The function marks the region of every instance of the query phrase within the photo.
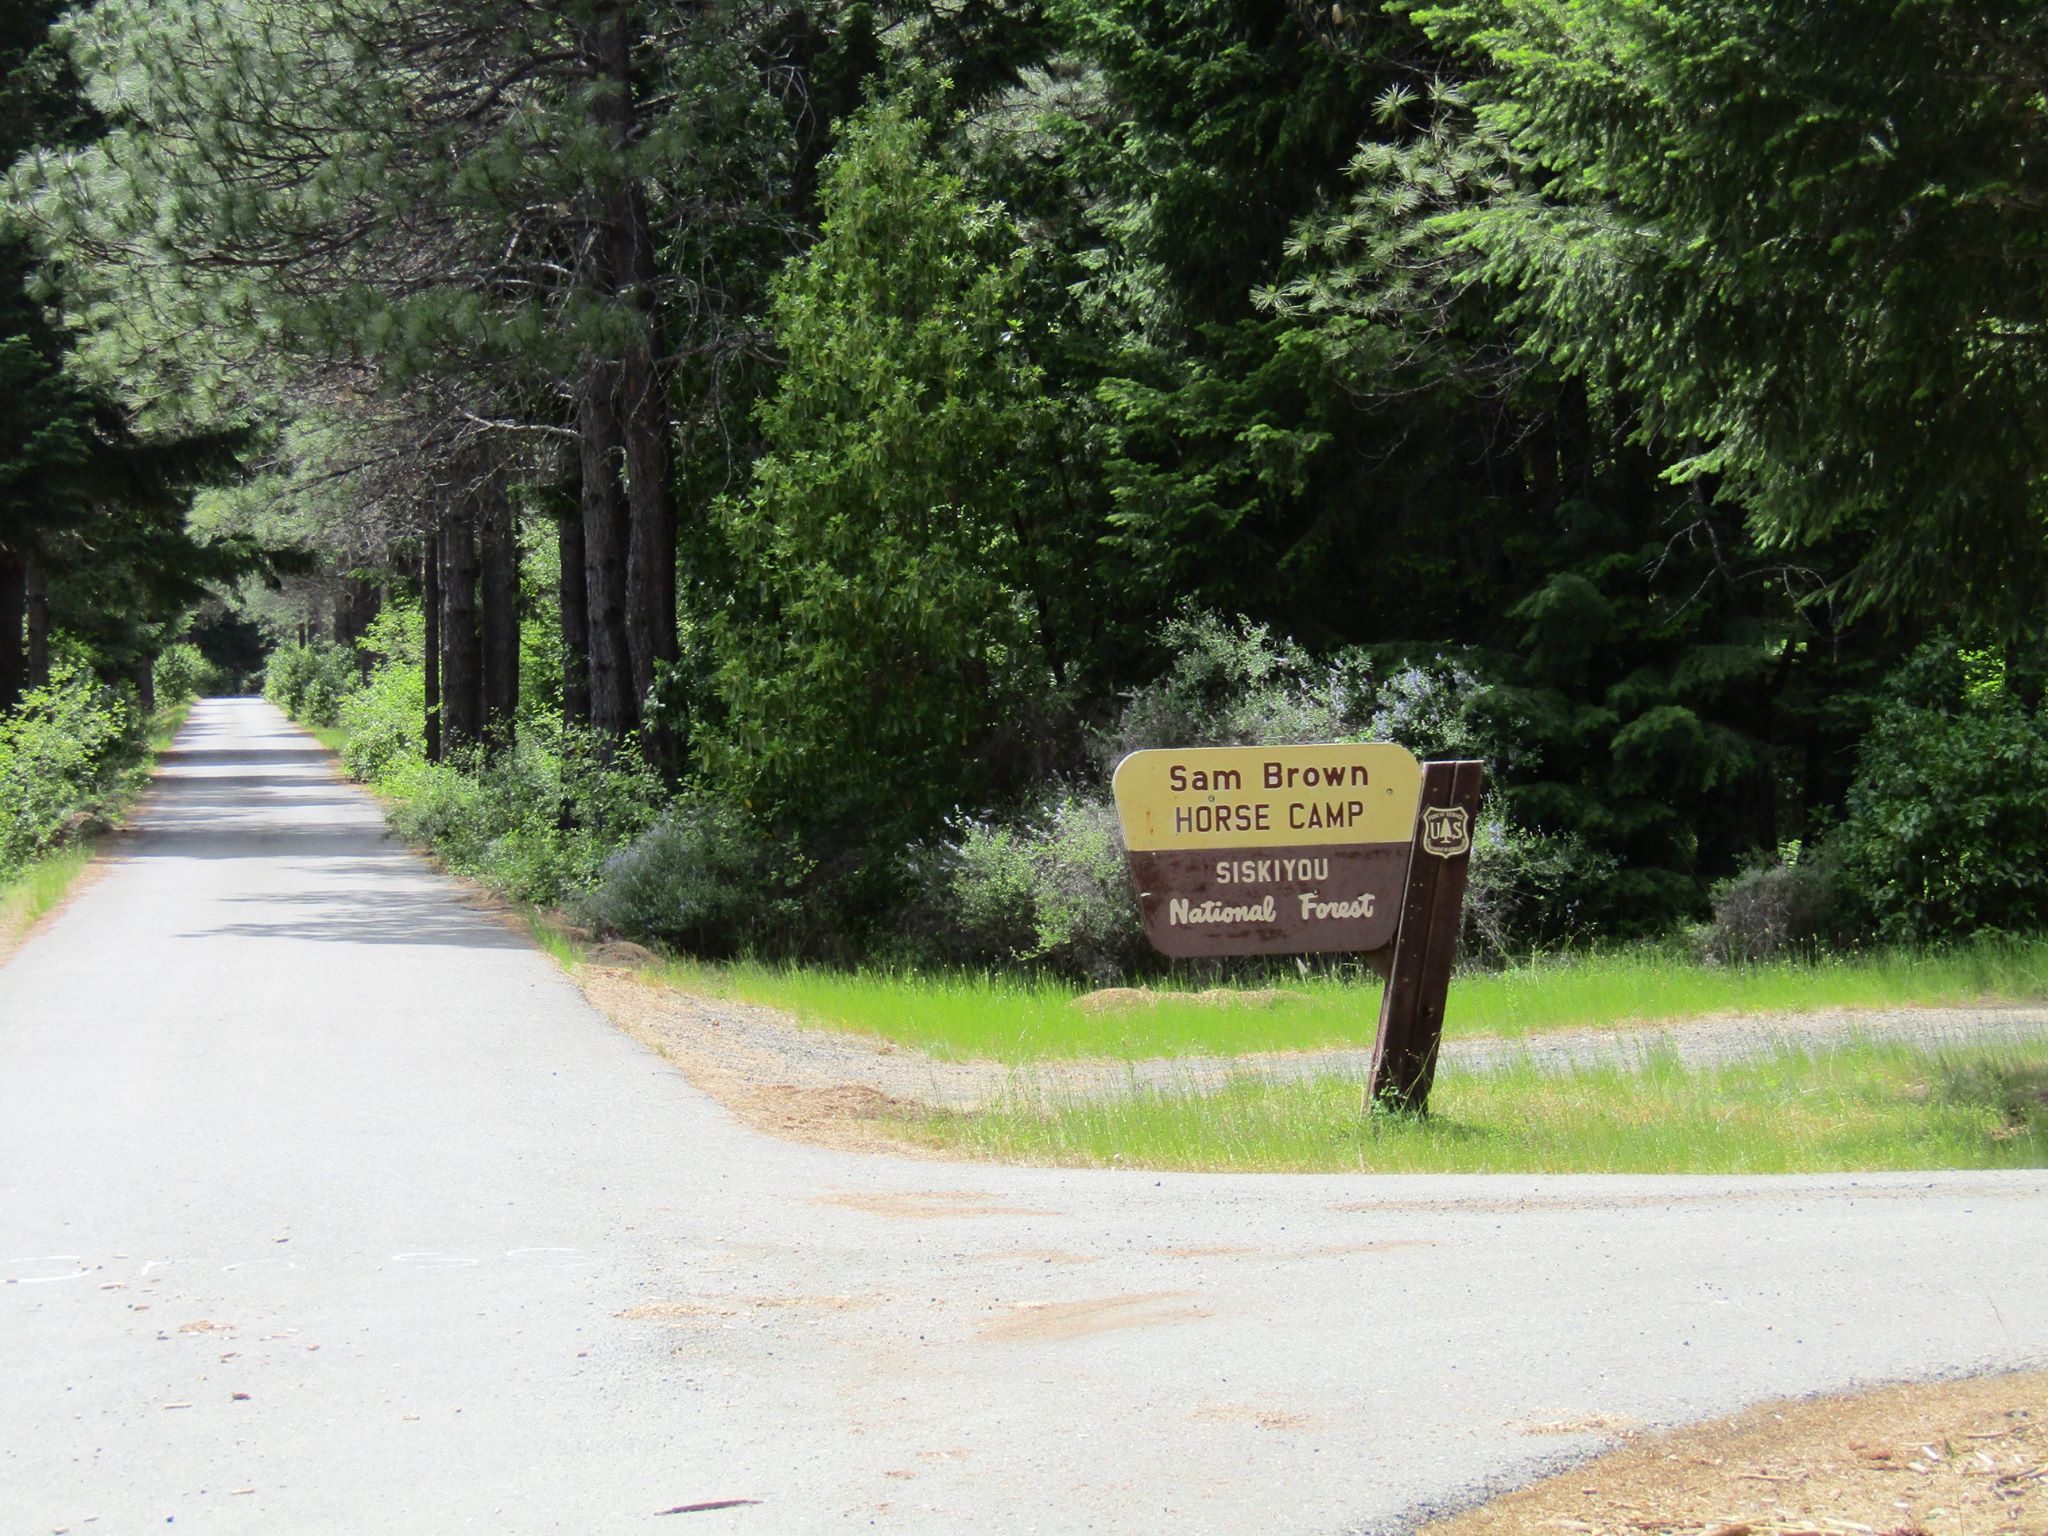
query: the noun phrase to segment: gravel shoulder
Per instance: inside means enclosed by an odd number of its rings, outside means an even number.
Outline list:
[[[1371,1052],[1358,1049],[1220,1057],[1194,1056],[1137,1061],[1079,1060],[1020,1067],[985,1061],[948,1061],[862,1035],[806,1026],[778,1010],[683,992],[633,968],[586,964],[576,978],[588,999],[761,1129],[845,1145],[848,1121],[870,1118],[881,1108],[918,1106],[965,1113],[998,1104],[1084,1102],[1152,1092],[1203,1093],[1245,1080],[1287,1082],[1334,1075],[1364,1079]],[[1451,1071],[1490,1071],[1529,1064],[1546,1071],[1633,1064],[1666,1052],[1689,1065],[1705,1065],[1861,1041],[1955,1047],[2028,1042],[2048,1037],[2048,1008],[1983,1006],[1709,1017],[1630,1028],[1564,1031],[1514,1039],[1468,1038],[1446,1042],[1442,1061]]]
[[[1565,1531],[1587,1536],[1983,1536],[2048,1531],[2048,1373],[2025,1372],[1944,1382],[1898,1385],[1855,1396],[1766,1403],[1729,1417],[1650,1436],[1621,1421],[1598,1425],[1626,1442],[1622,1448],[1464,1513],[1428,1524],[1420,1536],[1519,1536],[1532,1531]],[[1580,1420],[1528,1426],[1527,1434],[1570,1434],[1589,1427]]]

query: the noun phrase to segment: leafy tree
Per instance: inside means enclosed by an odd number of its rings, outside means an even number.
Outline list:
[[[461,437],[573,435],[580,459],[582,601],[569,647],[583,657],[593,721],[614,738],[633,728],[658,673],[676,658],[675,414],[679,379],[719,380],[718,356],[749,344],[707,267],[728,228],[752,229],[772,207],[780,117],[747,46],[755,16],[657,0],[584,0],[567,7],[503,0],[454,10],[422,0],[175,0],[167,5],[108,0],[69,25],[70,46],[113,130],[88,152],[44,159],[32,184],[40,221],[96,284],[80,307],[93,358],[114,377],[155,383],[186,410],[272,411],[289,390],[432,404],[439,448]],[[451,454],[431,453],[414,478],[460,525],[465,487],[490,485],[489,474],[444,474]],[[453,593],[471,578],[461,562],[435,576]],[[449,544],[441,517],[406,533]]]
[[[821,238],[777,280],[772,315],[786,370],[760,415],[765,447],[747,494],[722,504],[723,523],[744,573],[732,607],[717,623],[718,688],[728,714],[708,749],[712,769],[766,811],[828,836],[863,843],[920,834],[957,806],[982,804],[1029,776],[1026,749],[1058,665],[1061,638],[1049,623],[1054,591],[1084,552],[1038,498],[1049,415],[1044,383],[1016,317],[1029,254],[1003,210],[979,202],[932,154],[929,125],[897,99],[866,108],[849,122],[824,178]]]
[[[1861,746],[1840,839],[1844,877],[1872,927],[1887,940],[1925,943],[1987,930],[2038,931],[2048,919],[2048,873],[2039,854],[2048,837],[2048,714],[2020,697],[1999,657],[1939,640],[1921,649],[1891,682],[1891,696]]]
[[[232,468],[235,439],[218,433],[143,436],[113,392],[75,377],[64,364],[74,337],[52,321],[29,288],[41,254],[14,217],[0,209],[0,712],[49,678],[53,627],[85,647],[104,675],[130,678],[148,695],[151,660],[210,582],[228,581],[254,565],[258,551],[242,540],[198,540],[185,527],[185,511],[195,485]],[[40,146],[74,143],[98,128],[61,53],[46,41],[56,4],[13,7],[0,22],[0,158],[9,161]]]
[[[1671,474],[1713,487],[1749,509],[1765,544],[1790,548],[1846,532],[1865,536],[1851,589],[1866,608],[1911,610],[2010,634],[2039,634],[2048,453],[2041,332],[2048,257],[2038,215],[2048,191],[2039,127],[2048,16],[2019,0],[1860,0],[1820,7],[1775,0],[1473,0],[1418,11],[1434,37],[1472,60],[1481,129],[1515,168],[1515,190],[1438,214],[1433,232],[1491,286],[1533,350],[1593,379],[1617,373],[1640,409],[1639,434],[1683,456]]]

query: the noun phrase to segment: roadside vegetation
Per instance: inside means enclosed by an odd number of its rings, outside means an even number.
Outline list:
[[[198,690],[212,679],[192,646],[167,649],[154,673],[153,708],[144,710],[134,690],[105,683],[81,659],[69,658],[53,663],[47,682],[26,692],[15,708],[0,715],[0,946],[4,946],[51,910],[84,870],[96,839],[115,824],[146,782],[154,754],[168,747]]]
[[[657,968],[655,978],[682,991],[776,1008],[808,1024],[867,1035],[952,1060],[982,1059],[1010,1064],[1095,1057],[1125,1059],[1370,1047],[1377,1022],[1381,986],[1371,973],[1355,965],[1304,978],[1282,973],[1232,985],[1157,983],[1143,987],[1094,990],[1061,978],[961,972],[859,973],[812,966],[674,961]],[[1990,937],[1940,950],[1879,949],[1862,954],[1735,964],[1706,963],[1682,951],[1647,947],[1537,958],[1495,970],[1470,969],[1453,977],[1447,1013],[1446,1038],[1532,1036],[1564,1030],[1642,1027],[1717,1015],[2039,1003],[2048,999],[2048,941]]]
[[[1047,1164],[1274,1172],[1609,1173],[1752,1174],[1938,1168],[2007,1168],[2048,1166],[2048,1046],[1940,1052],[1868,1044],[1727,1065],[1688,1068],[1666,1055],[1639,1066],[1550,1072],[1531,1064],[1477,1074],[1448,1069],[1439,1076],[1427,1118],[1360,1115],[1361,1079],[1332,1077],[1296,1084],[1239,1083],[1207,1094],[1146,1093],[1106,1101],[926,1117],[896,1123],[899,1133],[953,1154]]]

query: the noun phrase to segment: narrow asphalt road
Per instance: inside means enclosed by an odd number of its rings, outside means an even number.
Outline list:
[[[813,1532],[1380,1532],[1594,1446],[1597,1437],[1529,1431],[1595,1415],[1650,1424],[1697,1419],[1767,1396],[2048,1360],[2048,1176],[1969,1174],[1786,1179],[1222,1177],[1016,1170],[835,1154],[758,1137],[590,1010],[550,962],[386,837],[377,809],[264,703],[202,704],[112,867],[0,971],[0,1532]]]

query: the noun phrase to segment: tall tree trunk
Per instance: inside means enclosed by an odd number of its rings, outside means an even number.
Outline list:
[[[565,506],[558,515],[559,603],[561,629],[562,707],[565,720],[577,724],[589,724],[591,706],[588,673],[589,634],[583,526],[579,508]]]
[[[474,503],[466,494],[444,512],[440,527],[442,624],[441,630],[444,749],[451,751],[480,743],[483,733],[482,650],[477,621],[477,564]]]
[[[632,715],[637,719],[662,664],[676,660],[676,519],[672,492],[667,390],[662,368],[656,290],[658,278],[650,221],[642,187],[626,173],[637,112],[631,55],[632,33],[628,6],[604,0],[583,39],[599,82],[590,97],[592,121],[613,153],[615,175],[597,191],[599,290],[631,315],[628,336],[610,369],[627,515],[624,627]],[[672,757],[672,742],[652,732],[642,744],[658,764]],[[596,631],[593,625],[593,708],[596,712]],[[594,581],[589,595],[594,614],[600,599]]]
[[[441,601],[439,540],[437,531],[424,538],[421,561],[424,701],[423,741],[427,760],[438,762],[443,758],[440,658]]]
[[[47,685],[50,673],[50,629],[46,573],[40,559],[32,552],[24,558],[24,598],[26,625],[26,685],[32,689]]]
[[[155,653],[147,653],[140,657],[134,666],[133,679],[137,690],[138,700],[145,722],[155,714],[157,701],[154,683],[154,666],[156,658]]]
[[[627,575],[627,627],[635,699],[648,699],[660,667],[677,660],[676,601],[677,532],[667,389],[660,363],[659,325],[654,296],[657,275],[646,206],[637,188],[627,187],[619,196],[615,228],[622,296],[635,310],[635,331],[624,352],[621,370],[621,421],[625,477],[630,513],[630,538]]]
[[[481,571],[483,737],[493,754],[512,745],[518,704],[520,651],[519,566],[515,515],[502,477],[494,473],[482,485],[477,516]]]
[[[0,548],[0,713],[18,705],[26,683],[27,671],[23,634],[26,605],[24,560],[7,550]]]
[[[343,579],[336,596],[332,628],[334,643],[349,649],[360,678],[367,681],[374,658],[358,644],[366,636],[380,609],[381,594],[377,585],[362,576],[350,576]]]
[[[676,608],[677,562],[677,522],[671,480],[672,470],[666,392],[650,349],[635,346],[625,365],[624,443],[630,515],[630,535],[627,570],[627,629],[634,695],[644,708],[660,671],[676,662],[678,651]],[[646,732],[641,745],[658,767],[673,767],[677,746],[673,729]]]
[[[626,620],[626,575],[630,521],[620,476],[621,450],[614,386],[617,370],[599,362],[588,367],[578,416],[583,475],[582,512],[587,616],[589,713],[591,725],[604,735],[617,740],[633,730],[638,724],[637,698],[633,690]]]

